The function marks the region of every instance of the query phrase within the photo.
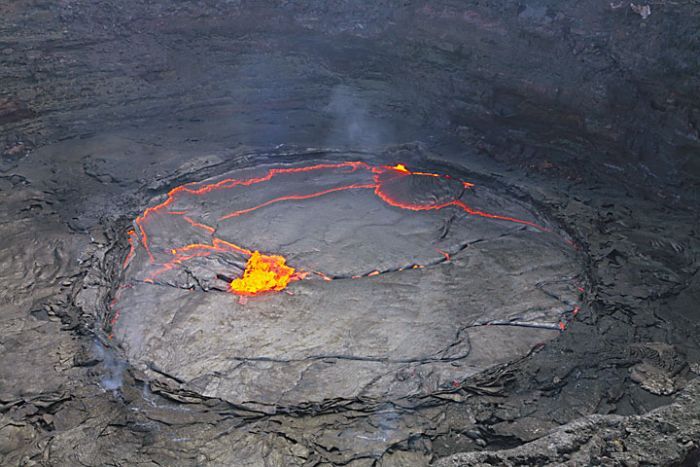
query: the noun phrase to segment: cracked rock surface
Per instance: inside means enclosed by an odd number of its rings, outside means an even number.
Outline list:
[[[672,404],[654,410],[644,415],[626,417],[593,415],[563,426],[538,440],[514,449],[495,452],[459,454],[441,459],[433,465],[437,467],[478,466],[498,465],[511,466],[527,464],[532,465],[641,465],[677,464],[691,465],[698,460],[697,441],[700,437],[700,405],[697,400],[700,395],[700,381],[696,380],[687,386],[685,390]],[[691,449],[695,451],[691,456],[684,457]]]
[[[112,304],[114,337],[125,350],[129,362],[148,371],[167,375],[198,393],[242,405],[294,406],[333,399],[391,400],[441,391],[492,365],[520,357],[536,345],[557,336],[560,322],[577,307],[581,269],[575,262],[576,251],[555,232],[513,222],[468,214],[454,205],[437,210],[413,211],[389,205],[369,189],[337,191],[306,200],[304,196],[349,186],[364,186],[372,181],[365,171],[350,173],[344,168],[281,175],[259,184],[222,189],[198,195],[185,192],[168,205],[137,222],[141,241],[129,259],[121,289]],[[200,245],[214,244],[216,239],[285,256],[299,271],[309,271],[309,276],[280,293],[257,296],[239,302],[219,277],[239,274],[246,257],[238,252],[201,250]],[[458,180],[399,174],[390,174],[393,185],[406,184],[396,202],[428,201],[423,206],[436,206],[451,198],[479,206],[481,212],[497,212],[525,220],[533,217],[515,201],[501,198],[480,185],[464,190]],[[229,180],[256,180],[272,169],[228,173],[190,187],[192,191]],[[169,251],[197,247],[177,257]],[[189,258],[195,251],[204,251],[207,256]],[[311,273],[322,270],[326,281]],[[238,212],[242,215],[226,219],[229,212]]]

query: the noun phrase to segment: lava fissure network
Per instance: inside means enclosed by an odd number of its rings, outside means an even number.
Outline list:
[[[403,165],[372,165],[365,162],[308,163],[301,165],[250,167],[173,189],[138,216],[127,238],[130,248],[124,259],[123,287],[118,290],[105,323],[105,331],[120,345],[130,363],[149,373],[154,367],[185,382],[188,390],[240,404],[252,403],[289,407],[321,401],[365,397],[388,400],[419,394],[428,394],[485,367],[526,353],[534,344],[553,338],[566,324],[580,293],[570,279],[581,272],[573,250],[559,237],[540,225],[529,207],[488,186],[478,186],[447,174],[411,170]],[[496,353],[479,350],[492,339],[499,342]],[[401,378],[408,367],[426,378]],[[200,290],[226,293],[192,293]]]
[[[265,175],[238,179],[230,178],[211,183],[200,184],[194,183],[179,186],[169,191],[165,200],[145,210],[135,221],[135,229],[128,231],[129,251],[123,263],[125,269],[136,255],[138,240],[151,264],[155,265],[155,270],[143,281],[153,283],[155,278],[164,273],[173,270],[194,259],[214,255],[242,255],[248,259],[241,277],[233,278],[228,285],[228,290],[236,295],[246,296],[284,290],[289,283],[309,277],[319,277],[327,281],[346,277],[317,271],[300,271],[286,264],[287,259],[279,255],[267,255],[225,240],[216,236],[220,223],[254,213],[279,203],[294,201],[305,201],[347,191],[369,191],[387,205],[398,209],[418,212],[435,211],[451,208],[471,216],[520,224],[543,231],[547,229],[531,221],[488,212],[472,207],[461,199],[465,191],[474,188],[474,184],[456,179],[449,175],[409,170],[403,163],[392,166],[380,165],[374,166],[364,162],[354,162],[324,163],[298,167],[270,168]],[[341,183],[321,190],[275,196],[248,207],[227,212],[216,219],[216,226],[210,225],[202,219],[194,219],[188,210],[175,209],[179,200],[186,197],[200,197],[214,193],[263,184],[270,184],[279,179],[284,184],[283,177],[293,175],[312,175],[329,172],[339,183],[344,176],[363,174],[363,182]],[[181,218],[187,225],[210,238],[182,245],[174,245],[170,248],[154,253],[149,232],[149,224],[164,220],[154,218],[164,215]],[[412,199],[411,185],[421,183],[421,179],[438,180],[457,186],[451,197],[420,199]],[[426,264],[413,264],[409,266],[372,270],[366,273],[347,276],[351,278],[371,277],[386,272],[403,270],[409,268],[416,269],[450,260],[450,253],[435,249],[443,258]],[[230,273],[220,272],[217,277],[230,277]]]

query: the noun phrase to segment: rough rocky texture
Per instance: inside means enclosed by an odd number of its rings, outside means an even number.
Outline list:
[[[700,380],[694,380],[672,404],[651,411],[641,416],[592,415],[558,428],[546,436],[517,448],[503,451],[456,454],[433,463],[436,467],[501,465],[505,466],[526,465],[679,465],[690,459],[700,447],[700,416]]]
[[[609,461],[637,465],[651,456],[644,433],[651,422],[670,429],[659,445],[659,463],[697,463],[697,449],[670,432],[697,434],[696,422],[686,417],[698,400],[695,378],[700,360],[700,277],[698,273],[698,159],[700,106],[697,1],[654,2],[646,19],[626,4],[565,1],[397,2],[93,1],[19,1],[0,4],[0,193],[3,222],[0,228],[0,352],[0,462],[4,465],[424,465],[458,452],[495,451],[539,439],[558,426],[583,417],[584,438],[553,437],[576,448],[583,463],[630,429],[623,454],[608,452]],[[293,407],[245,407],[201,394],[162,373],[158,378],[132,367],[103,331],[119,283],[131,222],[155,197],[180,184],[209,178],[230,170],[300,158],[335,158],[351,151],[419,167],[450,166],[469,171],[561,229],[578,249],[585,269],[581,308],[562,334],[515,360],[493,366],[441,391],[397,401],[331,400]],[[539,464],[567,461],[556,447],[536,458],[525,444],[518,452]],[[666,393],[685,389],[685,397],[675,405],[636,417],[673,401]],[[498,453],[477,459],[495,464],[514,458]],[[498,354],[480,355],[481,362],[500,362]],[[595,433],[613,433],[610,443]]]

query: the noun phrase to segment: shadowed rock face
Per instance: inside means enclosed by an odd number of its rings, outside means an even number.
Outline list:
[[[610,5],[535,2],[482,2],[471,6],[456,2],[409,2],[397,7],[391,2],[335,2],[332,7],[322,2],[210,2],[195,6],[176,3],[50,2],[26,1],[3,7],[4,29],[3,70],[7,95],[0,104],[8,155],[22,154],[30,145],[127,125],[165,125],[184,136],[184,128],[218,127],[230,143],[280,144],[326,142],[351,146],[411,141],[443,129],[492,156],[575,178],[574,172],[561,173],[560,161],[573,168],[591,163],[614,175],[632,172],[654,184],[686,185],[697,182],[698,165],[691,156],[698,147],[697,78],[697,12],[693,5],[659,4],[645,21],[625,5],[612,9]]]
[[[0,209],[3,220],[0,230],[0,464],[84,465],[155,463],[167,465],[426,465],[448,455],[442,464],[506,464],[523,458],[532,463],[690,462],[697,458],[697,427],[691,416],[700,365],[697,211],[699,101],[698,8],[694,2],[658,2],[647,10],[621,2],[500,2],[264,1],[147,2],[21,0],[0,5]],[[381,192],[419,206],[459,200],[475,210],[531,222],[551,230],[476,215],[458,206],[423,212],[405,210],[361,189],[274,204],[221,221],[220,217],[293,193],[311,193],[348,183],[375,184],[361,173],[324,173],[206,198],[181,197],[179,207],[227,241],[286,257],[291,266],[312,273],[280,293],[248,298],[245,304],[226,291],[226,282],[239,274],[247,256],[226,251],[189,260],[152,277],[176,243],[211,242],[213,233],[173,215],[148,217],[155,262],[148,261],[138,219],[176,187],[264,173],[268,168],[360,160],[374,166],[402,164],[413,170],[449,174],[475,186],[411,177],[386,186]],[[654,429],[664,433],[656,453],[644,447]],[[581,436],[551,429],[593,414],[577,423]]]

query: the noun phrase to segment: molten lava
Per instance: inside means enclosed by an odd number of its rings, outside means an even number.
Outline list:
[[[403,173],[409,174],[411,173],[404,164],[398,164],[392,167],[390,167],[390,168]]]
[[[148,208],[134,221],[135,229],[128,232],[129,252],[124,261],[124,268],[128,267],[136,252],[135,243],[139,241],[150,263],[160,265],[144,282],[154,283],[156,276],[179,267],[191,259],[213,255],[242,255],[248,257],[243,276],[231,281],[228,288],[231,293],[248,296],[271,291],[282,291],[292,281],[306,278],[308,272],[295,272],[294,268],[287,266],[283,256],[261,254],[217,237],[215,228],[189,216],[187,211],[169,209],[176,202],[176,197],[199,196],[215,191],[255,185],[270,182],[278,176],[324,171],[346,171],[339,174],[364,172],[369,178],[363,183],[344,184],[314,192],[279,196],[245,208],[230,212],[218,218],[219,222],[246,215],[274,204],[283,202],[307,200],[349,190],[368,190],[389,206],[410,211],[432,211],[452,208],[472,216],[527,225],[543,231],[547,229],[529,221],[486,212],[473,208],[457,197],[436,202],[418,202],[402,199],[392,192],[392,188],[411,177],[429,177],[454,180],[450,175],[413,171],[407,168],[404,164],[371,166],[363,161],[327,163],[306,166],[269,169],[265,175],[250,178],[236,179],[229,178],[210,184],[191,183],[177,187],[169,191],[165,200],[159,204]],[[147,229],[150,218],[160,214],[181,218],[187,225],[209,238],[207,242],[196,242],[159,251],[152,251]],[[309,272],[327,281],[335,279],[317,270]],[[374,270],[354,278],[377,276],[381,271]],[[472,183],[457,180],[465,190],[475,187]],[[450,260],[449,253],[437,250],[446,260]],[[413,269],[424,267],[416,264]]]
[[[275,255],[263,255],[258,251],[254,251],[248,260],[242,277],[233,280],[230,284],[230,290],[237,295],[254,295],[265,292],[272,291],[282,291],[294,277],[295,269],[286,265],[286,261],[284,257]]]

